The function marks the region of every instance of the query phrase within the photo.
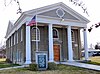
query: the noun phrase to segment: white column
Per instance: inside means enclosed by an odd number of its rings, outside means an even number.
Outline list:
[[[73,54],[72,45],[72,41],[71,30],[71,26],[68,26],[67,30],[68,36],[68,61],[73,61]]]
[[[49,62],[53,62],[54,61],[54,57],[53,46],[53,35],[52,28],[52,24],[49,24],[49,33],[48,31],[49,35]]]
[[[31,47],[30,34],[30,26],[27,26],[28,23],[26,23],[26,57],[25,64],[30,64],[31,62]]]
[[[88,60],[88,51],[87,38],[87,33],[85,28],[83,33],[84,35],[83,34],[84,38],[84,44],[85,56],[85,60]]]

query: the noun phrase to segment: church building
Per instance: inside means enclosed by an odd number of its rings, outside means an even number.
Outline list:
[[[7,54],[7,59],[10,59],[13,63],[24,64],[29,64],[36,61],[35,53],[38,51],[41,52],[46,52],[48,56],[48,62],[65,62],[70,61],[81,60],[81,50],[82,52],[81,43],[81,39],[80,30],[83,30],[85,55],[85,60],[88,60],[88,54],[87,39],[87,35],[86,31],[87,25],[90,21],[86,18],[69,7],[65,4],[61,2],[54,4],[27,11],[23,12],[19,18],[14,22],[13,21],[9,21],[7,30],[5,38],[6,38],[6,47],[7,51],[6,56]],[[36,16],[36,24],[32,25],[33,26],[28,26],[29,23],[34,16]]]

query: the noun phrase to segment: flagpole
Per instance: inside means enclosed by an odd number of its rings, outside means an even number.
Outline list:
[[[37,39],[38,41],[37,36],[37,14],[36,16],[36,51],[38,51],[38,42]]]

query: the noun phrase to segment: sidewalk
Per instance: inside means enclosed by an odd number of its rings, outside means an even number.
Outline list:
[[[80,67],[88,69],[97,70],[95,71],[100,71],[100,66],[96,65],[89,64],[81,63],[73,61],[74,62],[61,62],[61,64],[70,65]]]
[[[27,66],[23,65],[22,66],[18,66],[12,67],[4,68],[0,68],[0,70],[6,70],[14,68],[22,68]]]

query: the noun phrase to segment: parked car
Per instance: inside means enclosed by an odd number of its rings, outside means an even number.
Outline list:
[[[99,50],[91,49],[93,50],[88,50],[88,55],[89,57],[96,56],[100,56],[100,50],[98,49]],[[84,49],[82,52],[82,57],[86,56],[85,55]]]
[[[100,56],[100,52],[95,52],[94,51],[93,56]]]

